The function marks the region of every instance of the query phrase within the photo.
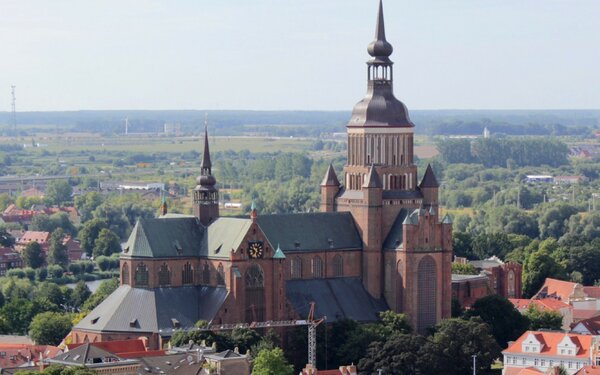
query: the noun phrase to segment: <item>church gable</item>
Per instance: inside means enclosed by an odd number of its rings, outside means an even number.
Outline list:
[[[209,258],[218,258],[229,259],[232,251],[235,252],[242,246],[245,238],[252,225],[252,220],[244,218],[234,218],[220,217],[207,228],[207,254]]]

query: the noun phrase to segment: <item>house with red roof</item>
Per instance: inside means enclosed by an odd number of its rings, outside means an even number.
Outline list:
[[[357,375],[357,368],[354,364],[346,366],[340,366],[339,369],[329,370],[318,370],[314,368],[308,363],[299,375]]]
[[[21,255],[12,248],[4,247],[0,247],[0,276],[5,276],[8,270],[15,268],[21,268],[23,264],[22,265],[22,260]]]
[[[573,323],[596,316],[600,315],[600,287],[594,286],[583,286],[578,283],[567,281],[547,278],[540,289],[532,299],[543,299],[552,298],[567,303],[573,307]]]
[[[574,374],[582,368],[596,363],[598,356],[598,338],[594,336],[558,332],[538,331],[527,331],[515,341],[510,343],[507,348],[502,352],[504,359],[503,375],[512,374],[519,374],[518,370],[533,368],[544,373],[554,367],[563,367],[570,375]]]
[[[576,371],[576,375],[600,375],[600,366],[598,365],[592,365],[590,366],[585,366],[582,368],[577,372]]]
[[[39,365],[40,358],[50,358],[62,353],[61,349],[57,347],[48,345],[11,344],[4,344],[0,343],[0,369],[12,368],[24,366],[35,366]]]

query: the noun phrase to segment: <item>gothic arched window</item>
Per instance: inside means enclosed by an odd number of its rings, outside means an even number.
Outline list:
[[[165,262],[160,268],[158,275],[159,286],[167,286],[171,284],[171,273],[167,264]]]
[[[437,294],[436,290],[437,284],[437,275],[436,264],[434,260],[431,256],[425,256],[419,263],[417,271],[418,278],[417,303],[418,312],[417,315],[417,331],[422,334],[428,328],[436,324],[437,310]]]
[[[264,321],[266,308],[264,285],[264,274],[262,269],[259,265],[255,264],[246,270],[245,279],[245,290],[246,320],[247,322],[258,321]]]
[[[507,277],[507,290],[508,298],[515,298],[516,296],[516,292],[515,294],[516,289],[516,285],[515,274],[513,270],[509,270]]]
[[[225,285],[225,275],[224,268],[222,264],[219,264],[218,268],[217,269],[217,285],[221,285],[219,286]]]
[[[313,277],[316,278],[323,278],[324,276],[324,267],[322,259],[318,256],[315,256],[312,260],[312,269]]]
[[[332,262],[333,270],[333,276],[336,277],[343,277],[343,259],[341,255],[335,255]]]
[[[129,285],[130,282],[129,277],[130,279],[129,270],[127,263],[124,263],[122,269],[122,285]]]
[[[209,263],[205,263],[203,268],[202,277],[202,284],[206,285],[210,285],[210,268],[208,264]]]
[[[183,266],[182,273],[182,284],[186,285],[193,284],[193,270],[192,265],[188,262]]]
[[[291,259],[291,278],[294,279],[298,279],[302,278],[302,261],[300,257],[296,257]]]
[[[136,267],[135,278],[135,282],[136,286],[148,286],[149,277],[148,272],[148,268],[145,264],[141,263]]]

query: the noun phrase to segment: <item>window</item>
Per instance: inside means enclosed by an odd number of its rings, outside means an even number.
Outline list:
[[[573,365],[573,364],[570,360],[568,363],[568,368],[571,369]]]
[[[171,280],[169,267],[165,262],[160,268],[158,276],[159,282],[159,286],[167,286],[171,284]]]
[[[296,257],[291,260],[291,278],[294,279],[298,279],[302,278],[302,261],[300,257]]]
[[[221,285],[221,286],[225,285],[225,275],[224,268],[222,264],[219,264],[218,268],[217,269],[217,285]]]
[[[206,285],[210,285],[210,269],[208,264],[206,263],[205,263],[203,268],[202,277],[202,284]]]
[[[437,282],[437,273],[435,260],[430,256],[425,256],[420,260],[417,271],[417,312],[417,332],[422,333],[426,331],[426,329],[436,324],[437,298],[437,292],[436,288]]]
[[[264,321],[265,317],[266,307],[264,284],[264,274],[262,269],[259,265],[255,264],[246,271],[245,278],[245,294],[246,306],[245,313],[247,322]]]
[[[522,359],[522,365],[525,365],[526,363],[526,359],[524,356]]]
[[[188,262],[183,266],[182,273],[182,284],[186,285],[193,284],[193,270],[192,265]]]
[[[135,280],[136,286],[148,286],[149,275],[148,274],[148,269],[146,265],[142,263],[140,263],[136,268],[135,276]]]
[[[541,365],[543,368],[546,364],[544,359],[542,359],[541,361]]]
[[[513,270],[509,270],[507,277],[508,281],[507,286],[508,298],[515,298],[516,296],[516,285],[515,274]]]
[[[335,255],[332,262],[333,268],[333,276],[336,277],[343,277],[343,260],[341,255]]]
[[[122,285],[128,285],[130,284],[129,269],[127,263],[124,263],[122,269]]]
[[[318,256],[317,256],[313,258],[312,263],[312,269],[313,277],[316,278],[323,278],[324,276],[324,268],[322,259]]]
[[[539,365],[539,359],[535,358],[537,359],[534,359],[534,365],[537,366]]]

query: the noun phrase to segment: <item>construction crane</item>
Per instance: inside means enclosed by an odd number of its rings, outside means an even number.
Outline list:
[[[215,331],[239,329],[247,328],[252,329],[286,327],[308,326],[308,364],[311,364],[316,370],[316,328],[327,319],[324,317],[316,320],[314,316],[315,310],[315,302],[311,302],[308,316],[306,320],[293,320],[271,321],[244,323],[218,324],[209,324],[200,328],[193,328],[184,330],[187,332],[202,331]]]

